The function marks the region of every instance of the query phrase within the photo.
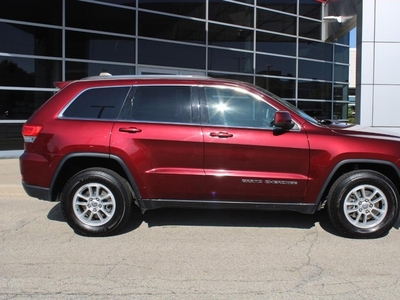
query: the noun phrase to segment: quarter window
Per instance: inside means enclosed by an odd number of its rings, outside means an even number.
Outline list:
[[[205,96],[207,105],[208,121],[210,125],[215,125],[239,127],[268,128],[272,127],[272,123],[276,109],[263,101],[246,92],[227,88],[205,87]]]
[[[130,87],[110,87],[106,88],[94,88],[85,91],[76,98],[67,108],[63,114],[64,117],[74,118],[97,119],[117,119],[117,118]]]

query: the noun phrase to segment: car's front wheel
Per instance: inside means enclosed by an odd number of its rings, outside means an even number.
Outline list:
[[[125,179],[116,173],[110,170],[101,168],[90,168],[82,171],[73,176],[67,183],[64,188],[61,195],[61,208],[65,219],[70,226],[79,234],[90,236],[100,236],[107,235],[120,229],[127,221],[131,215],[132,211],[132,194]]]
[[[327,206],[330,218],[333,224],[340,232],[346,236],[356,238],[374,238],[379,237],[387,233],[393,226],[398,216],[398,194],[392,182],[385,176],[380,173],[369,170],[359,170],[350,172],[338,178],[329,192]]]

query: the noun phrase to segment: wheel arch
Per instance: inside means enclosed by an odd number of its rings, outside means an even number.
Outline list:
[[[49,191],[50,200],[58,200],[62,190],[68,180],[75,174],[82,170],[94,167],[105,168],[115,172],[128,181],[129,185],[131,188],[132,195],[135,200],[140,199],[140,193],[135,181],[128,167],[120,157],[112,155],[99,153],[73,153],[64,157],[59,164],[54,174]]]
[[[348,159],[342,161],[333,168],[326,180],[318,195],[316,203],[317,203],[318,210],[322,209],[330,189],[336,180],[342,175],[351,171],[364,169],[369,170],[373,170],[378,172],[384,175],[390,179],[396,188],[396,192],[399,196],[400,178],[400,171],[394,163],[392,162],[380,160],[349,159]]]

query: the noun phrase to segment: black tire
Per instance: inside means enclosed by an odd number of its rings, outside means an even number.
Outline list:
[[[61,207],[63,215],[66,221],[76,233],[87,236],[105,236],[120,230],[126,223],[129,219],[132,213],[133,197],[126,180],[116,173],[110,170],[101,168],[91,168],[82,171],[74,175],[66,184],[61,194]]]
[[[376,238],[385,235],[393,226],[398,216],[398,193],[392,182],[385,176],[375,171],[369,170],[356,170],[343,175],[336,180],[329,192],[327,205],[329,216],[333,225],[345,236],[353,238]]]

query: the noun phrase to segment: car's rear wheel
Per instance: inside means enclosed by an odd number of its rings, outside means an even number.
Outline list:
[[[110,234],[120,229],[125,225],[132,213],[132,194],[125,179],[116,173],[110,170],[101,168],[90,168],[82,171],[73,176],[67,183],[64,188],[61,195],[61,206],[64,217],[68,224],[79,234],[90,236],[101,236]]]
[[[334,226],[345,236],[357,238],[374,238],[379,237],[387,233],[392,227],[398,216],[398,193],[392,182],[385,176],[380,173],[369,170],[359,170],[350,172],[338,178],[332,187],[329,193],[327,206],[330,218]]]

